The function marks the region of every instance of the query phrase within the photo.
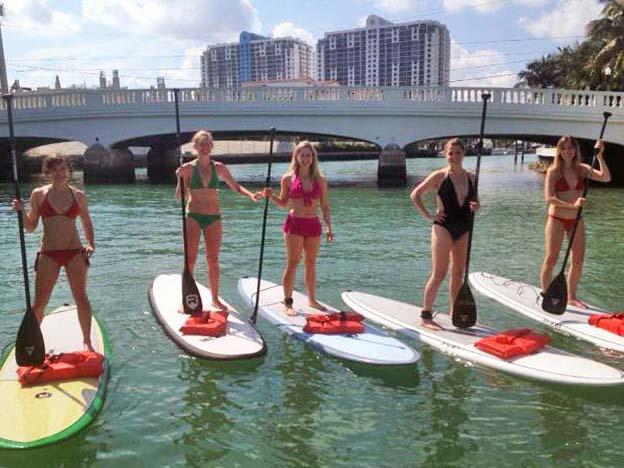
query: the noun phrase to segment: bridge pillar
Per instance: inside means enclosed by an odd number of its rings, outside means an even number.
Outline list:
[[[168,148],[163,145],[156,145],[151,147],[147,154],[147,168],[148,178],[150,182],[155,184],[175,182],[175,172],[178,165],[178,161],[177,150],[174,148]]]
[[[406,186],[406,163],[405,152],[396,145],[394,144],[388,144],[382,151],[379,156],[377,175],[377,183],[379,187],[398,186]]]
[[[127,149],[111,149],[106,147],[99,143],[95,143],[86,149],[84,154],[83,173],[84,183],[135,183],[135,178],[134,165],[132,153]]]

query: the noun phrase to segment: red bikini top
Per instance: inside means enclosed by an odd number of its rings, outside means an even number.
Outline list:
[[[314,178],[312,190],[306,192],[299,178],[295,172],[291,178],[289,197],[293,199],[302,198],[305,206],[312,206],[312,200],[320,198],[320,185],[318,181]]]
[[[579,191],[584,189],[584,178],[579,175],[578,178],[577,183],[575,187],[570,187],[567,182],[565,178],[562,173],[560,178],[556,181],[555,186],[555,192],[562,192],[571,190],[575,190]]]
[[[39,209],[40,215],[44,219],[49,217],[56,216],[64,216],[71,219],[75,219],[79,215],[80,211],[80,207],[78,203],[74,194],[73,190],[69,189],[73,199],[72,205],[63,213],[58,213],[51,205],[48,199],[48,195],[50,190],[47,191],[44,200]]]

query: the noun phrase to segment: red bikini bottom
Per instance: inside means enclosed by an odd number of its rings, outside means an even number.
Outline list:
[[[66,267],[72,259],[78,255],[84,253],[84,248],[79,248],[77,249],[53,250],[40,251],[37,254],[34,268],[36,272],[41,254],[44,255],[52,259],[59,266]],[[88,258],[85,255],[84,257],[85,262],[88,268],[89,262]]]

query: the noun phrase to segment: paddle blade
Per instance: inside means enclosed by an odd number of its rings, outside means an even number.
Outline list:
[[[39,324],[36,319],[32,310],[28,309],[24,316],[17,334],[15,349],[16,361],[19,366],[39,366],[43,364],[45,357],[45,347],[43,338]]]
[[[563,271],[557,275],[543,294],[542,303],[542,309],[547,312],[552,314],[561,315],[566,311],[567,305],[567,285],[565,276]]]
[[[183,310],[185,314],[190,314],[202,312],[203,308],[201,297],[194,279],[190,271],[185,267],[182,278],[182,296]]]
[[[452,306],[452,313],[451,311],[453,325],[458,328],[468,328],[474,326],[476,322],[477,313],[475,300],[467,282],[464,282]]]

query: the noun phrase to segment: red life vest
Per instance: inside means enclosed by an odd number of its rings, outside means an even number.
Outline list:
[[[180,329],[181,332],[186,335],[197,335],[217,337],[224,335],[226,333],[228,312],[220,311],[216,311],[212,312],[204,312],[191,315]]]
[[[624,336],[624,313],[616,313],[612,314],[594,314],[589,317],[589,324],[606,330],[620,336]]]
[[[476,342],[474,346],[483,351],[503,359],[508,359],[517,356],[526,355],[534,352],[551,342],[549,336],[536,333],[529,329],[510,329],[495,335],[484,338]]]
[[[52,355],[47,354],[45,358],[44,363],[40,366],[22,366],[17,369],[18,379],[22,386],[32,385],[49,382],[77,379],[87,377],[92,378],[99,377],[103,371],[104,356],[100,353],[88,351],[76,351],[78,352],[63,353]]]
[[[332,334],[355,334],[364,332],[364,326],[361,322],[365,318],[361,315],[354,312],[339,312],[330,314],[318,314],[306,316],[306,323],[303,329],[304,332],[309,333]]]

